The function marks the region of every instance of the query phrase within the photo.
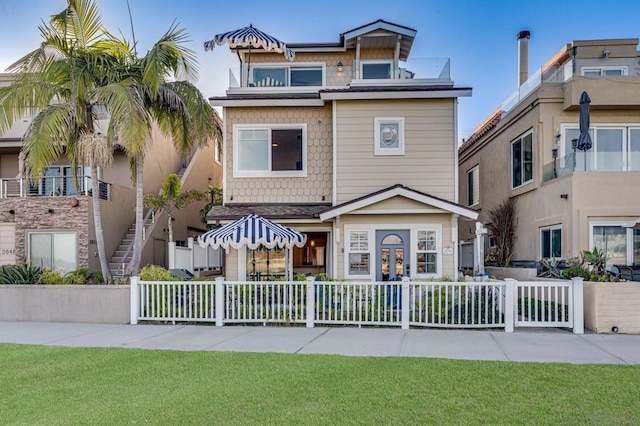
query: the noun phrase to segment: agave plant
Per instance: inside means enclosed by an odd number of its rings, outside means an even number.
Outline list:
[[[42,268],[33,266],[26,262],[25,264],[9,266],[4,265],[0,267],[0,284],[34,284],[38,283],[38,279],[44,270]]]

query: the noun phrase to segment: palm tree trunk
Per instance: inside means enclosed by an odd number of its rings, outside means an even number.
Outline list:
[[[136,276],[138,273],[140,268],[142,248],[144,243],[143,238],[144,217],[143,216],[143,191],[144,187],[143,176],[143,167],[144,163],[143,156],[140,152],[135,158],[136,164],[136,196],[135,219],[135,232],[132,256],[129,267],[129,271],[132,276]]]
[[[105,283],[111,283],[112,279],[111,272],[107,261],[104,240],[99,193],[99,184],[97,170],[97,166],[92,166],[90,171],[91,175],[92,189],[92,204],[93,208],[94,224],[98,253],[102,275]]]
[[[167,211],[168,221],[168,234],[169,242],[173,242],[173,234],[172,223],[173,219],[170,213],[168,212]]]

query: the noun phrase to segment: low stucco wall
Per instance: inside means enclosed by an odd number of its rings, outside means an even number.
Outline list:
[[[130,320],[130,287],[125,285],[0,285],[0,321],[31,321],[54,322],[73,322],[119,324],[127,324]]]
[[[638,303],[640,299],[640,283],[606,283],[584,282],[584,303],[585,327],[598,333],[612,333],[612,327],[618,327],[618,333],[635,334],[640,334],[640,309]]]
[[[536,280],[537,272],[536,268],[526,268],[504,267],[497,267],[485,266],[485,272],[487,272],[491,278],[502,280],[505,278],[511,278],[515,279],[519,281],[531,281]]]

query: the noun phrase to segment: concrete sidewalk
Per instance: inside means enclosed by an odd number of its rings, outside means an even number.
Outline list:
[[[396,356],[480,360],[609,364],[640,364],[640,335],[613,335],[591,334],[577,335],[561,330],[540,330],[519,329],[510,334],[499,331],[438,330],[375,328],[320,327],[314,328],[290,327],[267,327],[167,325],[120,325],[28,322],[0,322],[0,343],[10,343],[86,347],[111,347],[201,351],[274,352],[308,354],[338,354],[350,356]]]

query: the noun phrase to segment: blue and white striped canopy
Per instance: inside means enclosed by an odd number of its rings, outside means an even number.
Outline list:
[[[233,222],[216,229],[206,232],[198,237],[198,243],[203,247],[211,246],[213,249],[221,247],[228,249],[229,247],[238,248],[245,246],[253,250],[262,245],[267,248],[290,248],[294,246],[303,247],[306,242],[306,235],[255,214],[251,214]]]
[[[249,48],[247,47],[262,48],[268,51],[274,51],[283,54],[289,61],[293,61],[295,54],[291,49],[288,49],[285,43],[269,35],[250,25],[249,27],[245,27],[237,30],[215,35],[213,39],[204,43],[205,52],[213,49],[216,45],[221,46],[226,43],[232,48]]]

